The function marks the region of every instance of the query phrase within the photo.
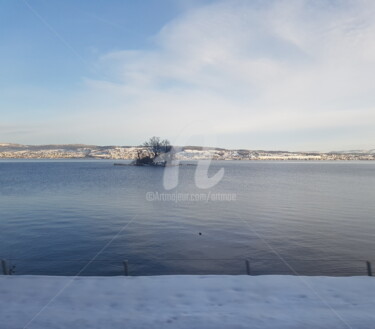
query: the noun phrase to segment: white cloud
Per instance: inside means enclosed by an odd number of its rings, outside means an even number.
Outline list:
[[[238,134],[238,145],[224,145],[235,147],[250,147],[241,139],[243,134],[270,133],[280,134],[297,131],[300,141],[312,139],[315,130],[343,129],[353,127],[363,127],[363,135],[356,136],[356,140],[342,140],[342,145],[336,145],[338,136],[332,136],[332,140],[321,141],[314,148],[325,149],[329,147],[343,148],[346,144],[371,147],[368,137],[375,138],[375,132],[371,132],[375,119],[375,95],[373,84],[375,72],[375,2],[371,1],[261,1],[234,1],[219,2],[191,9],[165,26],[154,38],[154,47],[149,50],[128,50],[112,52],[101,57],[98,64],[104,75],[103,81],[87,80],[88,93],[76,100],[77,109],[85,108],[90,115],[84,119],[85,111],[79,113],[75,119],[80,122],[76,130],[98,126],[113,138],[136,143],[153,134],[174,138],[190,121],[201,120],[208,122],[206,133],[219,135],[230,134],[235,142]],[[295,148],[294,144],[282,145],[275,137],[273,148]],[[260,136],[257,145],[263,147]]]

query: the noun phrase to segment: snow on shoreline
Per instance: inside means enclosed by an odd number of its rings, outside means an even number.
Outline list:
[[[269,329],[340,328],[362,329],[375,328],[375,279],[370,277],[307,277],[285,276],[183,276],[130,277],[90,277],[0,276],[0,329],[38,328],[42,329],[67,328],[137,328],[157,329],[162,328],[192,329],[253,328]]]

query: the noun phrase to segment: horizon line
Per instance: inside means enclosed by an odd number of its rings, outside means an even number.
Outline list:
[[[367,149],[346,149],[326,151],[312,150],[294,150],[294,151],[279,149],[266,149],[244,148],[227,148],[215,146],[188,145],[179,146],[173,145],[173,147],[194,148],[200,148],[209,150],[210,149],[227,150],[240,151],[238,150],[255,151],[283,152],[292,153],[296,152],[303,153],[324,153],[347,152],[352,152],[359,151],[363,152],[365,151],[370,152],[375,150],[375,148]],[[52,144],[54,143],[48,144],[31,144],[9,143],[5,143],[1,142],[0,147],[4,147],[11,146],[18,147],[16,146],[26,147],[31,146],[31,147],[54,146],[77,146],[100,147],[124,147],[128,148],[135,147],[133,148],[142,147],[142,145],[124,145],[108,144],[102,145],[96,144],[74,143]]]

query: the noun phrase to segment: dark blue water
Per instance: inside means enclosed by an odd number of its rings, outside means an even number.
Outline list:
[[[269,162],[221,161],[213,162],[210,168],[211,175],[223,167],[225,171],[224,178],[210,190],[197,189],[194,182],[195,166],[181,166],[179,186],[171,191],[165,191],[163,185],[163,168],[113,166],[114,161],[98,161],[0,161],[0,258],[9,259],[17,274],[98,275],[121,275],[123,271],[122,260],[128,260],[130,273],[135,275],[188,273],[239,274],[246,272],[244,260],[250,259],[252,274],[281,273],[347,275],[366,274],[364,259],[375,260],[375,162]],[[147,192],[196,194],[201,193],[236,195],[235,201],[146,201]]]

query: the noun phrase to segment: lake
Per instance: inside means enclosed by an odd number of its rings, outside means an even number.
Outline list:
[[[196,166],[179,166],[179,182],[176,188],[165,191],[163,183],[164,168],[114,166],[114,160],[68,160],[64,161],[2,160],[0,164],[0,257],[15,265],[15,274],[80,275],[123,275],[123,261],[127,259],[130,275],[183,274],[246,274],[245,259],[249,260],[251,274],[366,275],[365,260],[375,260],[375,162],[344,162],[212,161],[208,175],[214,175],[220,168],[224,168],[224,175],[221,181],[210,189],[199,189],[194,180]],[[174,194],[193,199],[175,201]],[[224,197],[224,200],[212,200],[213,196]],[[150,194],[159,199],[150,202]]]

